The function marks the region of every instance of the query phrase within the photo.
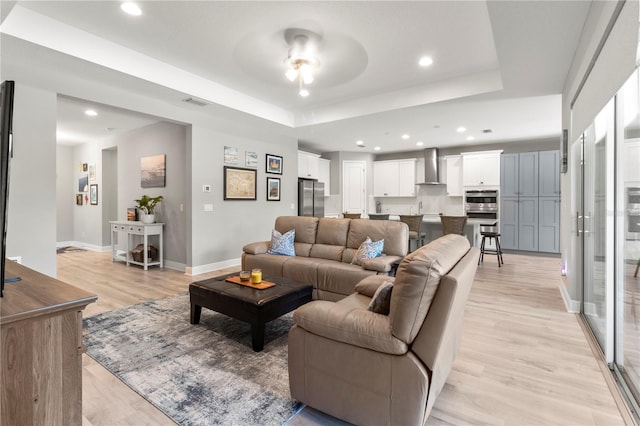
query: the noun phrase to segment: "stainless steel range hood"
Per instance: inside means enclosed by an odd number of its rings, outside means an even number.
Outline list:
[[[418,185],[435,185],[440,184],[439,175],[438,148],[425,148],[424,151],[424,161],[425,165],[424,182],[419,182]]]

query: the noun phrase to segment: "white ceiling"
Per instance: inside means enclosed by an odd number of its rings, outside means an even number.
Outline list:
[[[182,94],[206,100],[213,115],[223,106],[292,128],[302,147],[319,151],[356,150],[355,140],[364,140],[367,152],[380,145],[382,152],[414,150],[418,140],[426,146],[446,146],[559,137],[561,126],[561,91],[591,2],[587,1],[371,1],[344,2],[142,1],[143,16],[131,17],[121,12],[118,1],[18,1],[3,20],[1,32],[11,36],[6,43],[19,39],[57,53],[60,61],[75,66],[78,58],[114,71],[104,74],[117,84],[123,73],[146,82],[147,95],[173,103]],[[320,65],[308,99],[297,96],[297,87],[284,77],[287,46],[283,32],[288,28],[302,28],[322,35],[319,51]],[[73,99],[61,98],[58,127],[61,132],[86,137],[104,138],[107,127],[125,129],[151,123],[155,119],[138,115],[129,118],[120,111],[103,112],[86,126],[87,117],[75,115],[85,107]],[[433,66],[421,69],[416,63],[423,54],[434,58]],[[412,135],[408,141],[399,138],[404,132]],[[457,133],[456,127],[465,125],[467,132]],[[34,60],[24,55],[10,60]]]

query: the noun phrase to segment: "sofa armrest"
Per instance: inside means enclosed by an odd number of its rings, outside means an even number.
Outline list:
[[[408,345],[391,335],[391,328],[388,316],[374,313],[362,308],[355,308],[346,304],[318,300],[306,304],[294,311],[293,318],[294,322],[308,332],[333,340],[379,352],[397,355],[407,353]]]
[[[371,270],[379,272],[389,272],[392,270],[394,262],[402,259],[402,256],[392,256],[384,255],[379,257],[368,259],[362,259],[362,267],[367,270]]]
[[[267,253],[268,250],[270,245],[270,241],[262,241],[260,242],[249,243],[243,247],[243,251],[248,254],[255,254],[253,255],[263,254]]]
[[[392,277],[384,275],[370,275],[358,282],[355,287],[355,291],[365,296],[372,298],[375,293],[380,286],[386,282],[394,283],[396,277]]]

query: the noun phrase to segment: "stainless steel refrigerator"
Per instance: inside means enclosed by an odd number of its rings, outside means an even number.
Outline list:
[[[299,179],[298,186],[298,216],[307,216],[324,217],[324,183],[315,180],[303,179]]]

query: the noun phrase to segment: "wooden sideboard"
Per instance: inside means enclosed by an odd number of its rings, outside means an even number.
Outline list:
[[[82,312],[87,305],[96,301],[96,296],[13,262],[6,260],[6,277],[22,277],[21,281],[5,284],[4,295],[0,302],[0,425],[82,425],[82,355],[84,348],[82,341]]]

